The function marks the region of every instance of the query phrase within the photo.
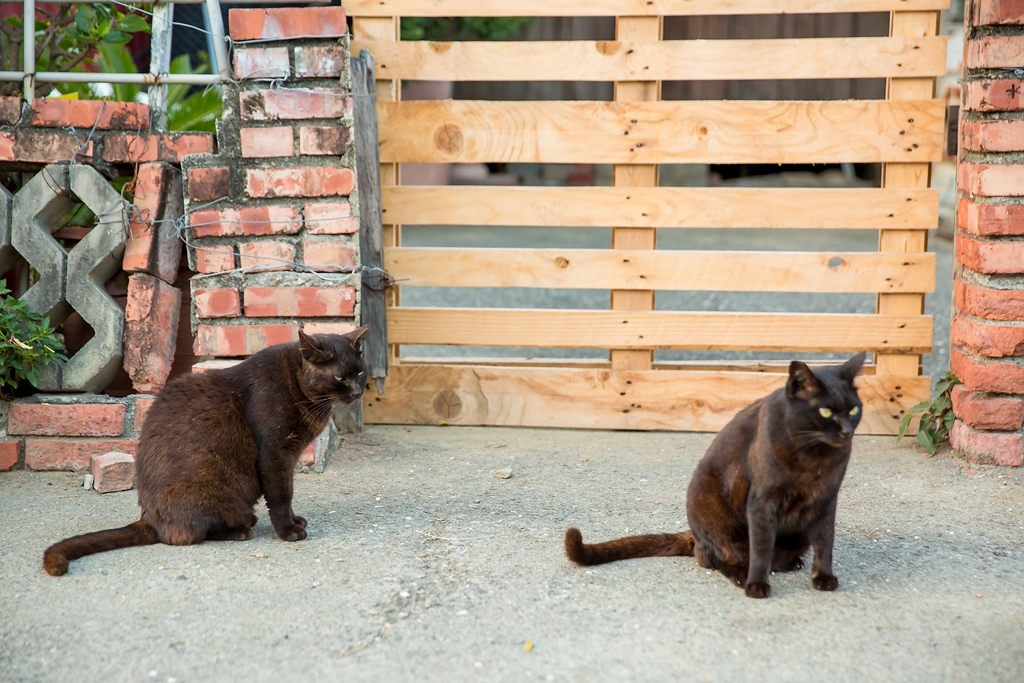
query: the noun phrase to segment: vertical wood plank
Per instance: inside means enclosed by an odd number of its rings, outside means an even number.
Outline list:
[[[400,18],[395,17],[357,17],[353,19],[353,33],[356,38],[367,40],[396,41],[400,40]],[[400,101],[400,82],[395,80],[377,79],[373,98],[376,103]],[[401,226],[388,221],[387,214],[382,212],[382,232],[384,248],[401,246]],[[400,181],[400,171],[398,163],[381,163],[379,167],[379,182],[382,187],[398,185]],[[385,293],[385,301],[387,308],[400,305],[400,292],[398,286],[390,286]],[[389,345],[389,366],[399,363],[400,349],[397,345]]]
[[[371,326],[362,344],[363,356],[367,364],[370,378],[374,378],[378,394],[384,394],[384,383],[388,370],[388,355],[385,292],[388,283],[383,268],[383,238],[380,197],[381,198],[376,107],[371,95],[376,86],[373,57],[365,48],[359,55],[351,58],[354,102],[355,144],[359,179],[360,259],[363,268],[360,281],[360,322]]]
[[[888,163],[883,165],[882,186],[888,188],[928,188],[930,181],[930,163]],[[934,11],[918,12],[892,12],[889,35],[901,37],[937,35],[939,27],[939,13]],[[927,248],[928,231],[882,230],[880,234],[879,250],[885,252],[924,252]],[[887,100],[922,100],[934,97],[934,78],[890,78],[887,82]],[[924,309],[924,296],[915,294],[880,294],[877,299],[877,311],[881,314],[921,314]],[[920,374],[921,357],[917,355],[894,355],[878,354],[877,359],[877,373],[884,376],[915,376]]]
[[[616,17],[616,41],[660,41],[663,34],[663,18],[659,16],[642,17]],[[651,164],[616,165],[613,169],[613,184],[617,187],[639,187],[658,186],[658,166]],[[656,101],[661,98],[661,83],[657,81],[616,81],[614,87],[614,101],[621,102]],[[656,229],[612,227],[612,249],[656,249]],[[641,291],[611,290],[611,309],[616,310],[654,310],[654,291]],[[649,370],[653,361],[653,350],[614,350],[610,353],[612,368],[618,370]]]

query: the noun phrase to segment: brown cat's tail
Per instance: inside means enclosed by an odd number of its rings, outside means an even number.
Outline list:
[[[68,538],[50,546],[44,551],[43,563],[45,571],[52,576],[60,576],[66,574],[70,562],[84,556],[121,548],[155,544],[160,541],[155,529],[142,519],[124,527],[94,532]]]
[[[633,536],[595,544],[584,544],[581,532],[575,528],[568,528],[565,537],[565,550],[569,559],[578,565],[587,566],[634,558],[670,556],[694,556],[694,539],[691,531],[676,533],[652,534]]]

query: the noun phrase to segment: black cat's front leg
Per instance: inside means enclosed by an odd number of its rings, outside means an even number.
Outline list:
[[[839,581],[833,573],[833,553],[835,526],[836,503],[834,497],[824,516],[812,528],[809,535],[814,554],[812,569],[812,584],[817,590],[826,591],[835,591],[839,585]]]
[[[277,453],[266,456],[262,453],[258,465],[261,491],[267,504],[270,520],[279,538],[285,541],[298,541],[306,538],[306,520],[294,514],[291,505],[293,494],[294,465],[292,459]]]
[[[769,508],[759,501],[753,499],[748,502],[747,508],[750,551],[750,561],[745,590],[746,596],[754,598],[766,598],[770,596],[771,590],[769,579],[777,531],[775,516]]]

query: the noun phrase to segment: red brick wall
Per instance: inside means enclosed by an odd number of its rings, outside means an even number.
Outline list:
[[[219,357],[245,357],[267,346],[297,339],[297,331],[345,331],[354,328],[357,302],[356,278],[345,278],[358,267],[358,220],[352,216],[357,184],[354,159],[346,19],[342,7],[231,9],[228,27],[233,40],[233,75],[240,86],[224,94],[225,114],[218,126],[218,153],[190,157],[184,163],[185,199],[190,231],[188,261],[197,273],[192,282],[194,353]]]
[[[953,447],[974,462],[1020,466],[1024,460],[1024,244],[1024,122],[1019,117],[1024,105],[1024,5],[1020,0],[970,0],[967,5],[958,174],[959,193],[955,253],[953,317],[951,327],[951,367],[964,384],[953,393],[956,421],[950,437]]]

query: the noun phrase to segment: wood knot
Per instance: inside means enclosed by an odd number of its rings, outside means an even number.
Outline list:
[[[457,125],[450,123],[445,123],[435,129],[433,138],[436,149],[447,155],[453,156],[457,155],[463,151],[465,144],[465,139],[461,130]]]
[[[560,256],[554,260],[556,265],[560,268],[566,268],[570,263],[570,261],[564,257]]]
[[[433,402],[433,408],[435,413],[440,417],[444,419],[451,419],[461,414],[462,402],[458,395],[454,391],[448,390],[443,390],[438,393]]]

